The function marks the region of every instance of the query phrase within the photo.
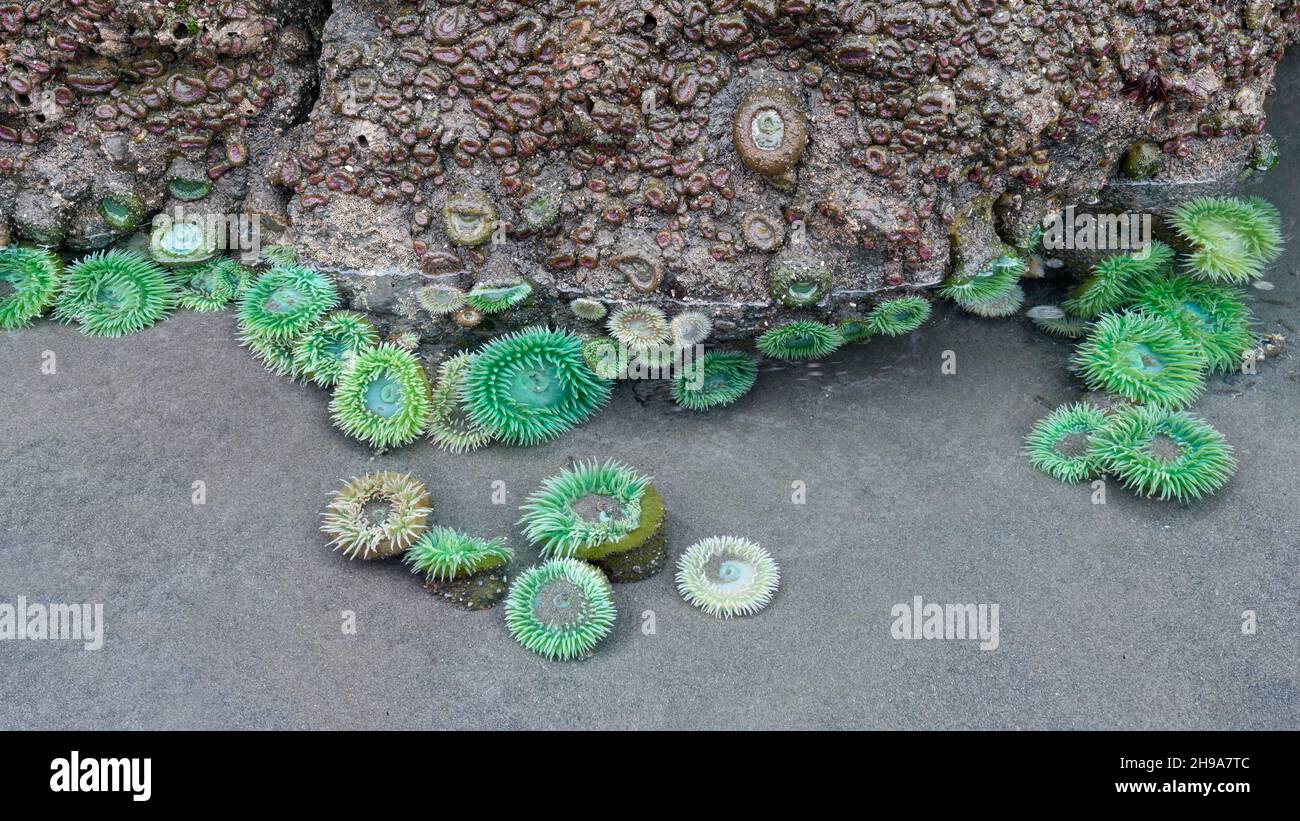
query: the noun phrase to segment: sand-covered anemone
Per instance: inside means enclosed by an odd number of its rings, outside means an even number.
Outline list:
[[[808,123],[799,100],[785,88],[772,83],[751,90],[742,98],[733,115],[733,144],[743,163],[778,188],[787,189],[793,187],[795,179],[794,170],[806,147],[808,140]]]
[[[337,311],[328,315],[318,324],[299,337],[293,348],[293,357],[296,368],[321,387],[331,387],[335,385],[348,359],[379,343],[379,334],[371,322],[362,314],[350,311]]]
[[[844,341],[837,328],[820,322],[804,320],[795,320],[764,332],[757,340],[757,347],[766,356],[777,359],[790,360],[799,360],[819,358],[827,355],[840,348]]]
[[[222,257],[180,272],[175,276],[179,286],[179,303],[182,307],[203,312],[220,310],[236,298],[251,285],[251,272],[233,259]]]
[[[60,319],[79,321],[82,331],[88,335],[114,337],[130,334],[152,325],[164,318],[175,308],[177,301],[176,290],[167,272],[139,254],[130,251],[110,250],[88,255],[67,269],[55,313]]]
[[[605,317],[607,310],[604,304],[598,300],[584,297],[579,297],[572,300],[569,304],[570,310],[576,317],[589,321],[597,321]]]
[[[1190,275],[1202,279],[1234,283],[1243,283],[1259,278],[1268,264],[1276,260],[1281,253],[1282,243],[1279,214],[1274,206],[1259,198],[1201,197],[1189,201],[1174,209],[1166,218],[1170,225],[1191,248],[1191,253],[1184,258],[1184,268]]]
[[[294,265],[273,268],[260,276],[240,299],[239,318],[242,331],[247,335],[282,341],[293,339],[313,325],[340,301],[334,284],[326,275],[304,267]]]
[[[670,327],[673,343],[676,347],[682,348],[701,344],[711,335],[713,328],[712,322],[706,314],[698,311],[683,311],[671,319]]]
[[[476,354],[465,375],[463,391],[467,411],[474,423],[490,430],[501,440],[514,445],[531,445],[549,440],[588,418],[608,400],[612,385],[594,374],[583,359],[583,339],[572,333],[535,326],[493,339]]]
[[[1083,403],[1062,405],[1038,422],[1025,438],[1025,452],[1032,466],[1064,482],[1075,483],[1096,477],[1102,471],[1092,447],[1092,437],[1107,424],[1107,416],[1097,407]]]
[[[504,604],[506,625],[513,638],[525,648],[552,660],[571,660],[589,655],[597,644],[611,632],[616,616],[609,582],[598,568],[576,559],[556,558],[524,571],[515,581]]]
[[[499,313],[522,304],[532,293],[532,286],[526,281],[519,279],[511,280],[489,280],[476,284],[465,297],[467,303],[486,315]]]
[[[451,285],[442,283],[435,283],[420,287],[416,292],[416,300],[420,307],[435,316],[441,316],[453,313],[461,309],[466,304],[466,295],[461,289]]]
[[[1231,447],[1217,430],[1202,420],[1189,414],[1152,407],[1137,406],[1122,409],[1114,414],[1105,427],[1094,436],[1093,453],[1105,470],[1119,478],[1128,488],[1144,496],[1178,500],[1197,499],[1216,491],[1228,482],[1237,467]]]
[[[651,478],[620,462],[611,460],[606,462],[580,462],[543,482],[542,486],[525,501],[520,522],[529,541],[540,548],[543,558],[552,556],[590,558],[583,550],[599,547],[618,540],[636,528],[641,518],[641,501]]]
[[[994,259],[974,273],[950,278],[944,281],[937,290],[939,295],[952,300],[962,307],[967,309],[976,304],[996,302],[1005,298],[1016,286],[1025,270],[1025,259],[1005,254]]]
[[[1072,361],[1090,389],[1107,391],[1136,403],[1174,409],[1186,407],[1198,396],[1204,385],[1206,358],[1197,345],[1185,339],[1174,324],[1165,318],[1141,313],[1127,312],[1119,314],[1106,314],[1094,323],[1086,340],[1079,345]]]
[[[321,529],[329,536],[331,545],[349,558],[378,559],[396,555],[406,550],[424,534],[430,512],[430,500],[425,485],[411,475],[392,471],[378,471],[352,479],[333,498],[324,512]]]
[[[490,198],[482,191],[468,191],[451,195],[443,208],[444,230],[449,241],[454,245],[475,246],[485,243],[491,238],[497,224],[496,210]]]
[[[752,615],[764,609],[770,602],[779,584],[779,568],[765,548],[747,539],[731,536],[708,537],[688,548],[678,560],[676,579],[678,591],[688,603],[718,618]]]
[[[830,292],[832,285],[832,273],[829,265],[819,258],[803,253],[784,253],[772,259],[768,265],[768,295],[776,302],[788,308],[811,307],[820,301]]]
[[[673,396],[678,405],[693,410],[703,410],[732,404],[751,389],[756,380],[758,371],[756,363],[749,355],[734,351],[709,351],[701,359],[693,360],[673,382]]]
[[[913,294],[884,300],[874,305],[868,314],[867,319],[874,333],[893,336],[909,333],[920,327],[930,317],[931,307],[929,301],[922,297]]]
[[[1255,344],[1256,336],[1250,329],[1251,315],[1237,291],[1229,286],[1177,276],[1153,284],[1145,290],[1137,304],[1140,309],[1166,318],[1173,322],[1184,338],[1196,344],[1205,356],[1212,372],[1229,372],[1241,366],[1243,354]]]
[[[216,233],[206,219],[198,217],[174,219],[157,218],[149,239],[149,255],[155,262],[172,267],[198,264],[207,261],[216,255],[218,248]]]
[[[365,350],[349,360],[340,374],[330,406],[331,416],[336,426],[346,434],[382,451],[409,443],[421,435],[425,429],[431,412],[430,390],[426,375],[418,359],[409,352],[386,343]]]
[[[54,305],[57,299],[63,274],[63,262],[53,253],[45,249],[11,246],[0,249],[0,330],[11,330],[26,326]]]
[[[454,453],[461,453],[477,449],[489,443],[495,437],[492,430],[474,422],[465,410],[463,395],[463,382],[472,358],[472,354],[462,353],[448,359],[439,367],[438,378],[433,392],[430,418],[426,437],[445,450]]]
[[[1061,306],[1073,316],[1090,319],[1127,306],[1171,267],[1174,255],[1170,246],[1154,240],[1148,248],[1138,253],[1112,255],[1097,263],[1088,277],[1072,289]]]
[[[671,336],[670,326],[664,313],[656,307],[642,305],[628,305],[619,308],[609,315],[606,326],[611,336],[631,350],[644,350],[668,343]]]
[[[472,536],[444,526],[430,527],[405,553],[404,562],[410,566],[412,572],[424,576],[426,590],[466,610],[481,610],[494,606],[507,592],[506,568],[513,557],[513,551],[500,539],[485,539]]]
[[[1070,317],[1062,307],[1055,305],[1037,305],[1027,310],[1025,314],[1038,327],[1054,335],[1072,339],[1081,338],[1086,335],[1089,325],[1089,321],[1076,317]]]

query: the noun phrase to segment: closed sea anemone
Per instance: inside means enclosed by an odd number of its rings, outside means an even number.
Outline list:
[[[331,387],[335,385],[348,359],[379,343],[379,334],[370,321],[362,314],[350,311],[337,311],[330,314],[317,325],[302,335],[293,346],[293,358],[297,370],[322,387]]]
[[[1212,372],[1228,372],[1238,368],[1246,351],[1255,344],[1256,337],[1250,328],[1251,316],[1238,291],[1225,285],[1178,276],[1154,283],[1143,293],[1137,304],[1140,309],[1172,321],[1185,339],[1196,344],[1205,356]]]
[[[1219,489],[1229,481],[1237,466],[1231,447],[1216,429],[1189,413],[1139,406],[1118,410],[1094,439],[1093,452],[1105,470],[1119,478],[1127,487],[1143,496],[1177,500],[1198,499]]]
[[[665,344],[670,340],[670,331],[669,324],[663,312],[657,308],[643,305],[627,305],[616,310],[609,316],[606,327],[612,337],[632,350],[643,350]]]
[[[752,615],[764,609],[770,602],[779,584],[779,568],[769,553],[757,544],[746,539],[730,536],[704,538],[686,550],[678,561],[676,579],[678,591],[688,603],[718,618]]]
[[[425,485],[410,475],[391,471],[379,471],[352,479],[334,497],[326,508],[321,529],[329,536],[331,544],[350,559],[381,559],[401,553],[414,543],[425,531],[430,510],[430,501]]]
[[[57,299],[63,274],[63,264],[56,255],[45,249],[11,246],[0,249],[0,330],[11,330],[26,326],[54,305]]]
[[[1167,218],[1173,228],[1192,249],[1184,262],[1185,271],[1195,278],[1232,283],[1245,283],[1260,277],[1266,265],[1277,259],[1281,252],[1282,244],[1279,213],[1270,203],[1259,198],[1200,197],[1189,201],[1174,209]]]
[[[493,432],[497,438],[510,444],[530,445],[549,440],[588,418],[608,400],[612,385],[594,374],[583,359],[583,339],[567,331],[531,327],[493,339],[476,354],[466,373],[462,389],[467,411],[474,423]]]
[[[340,374],[330,406],[331,416],[336,426],[346,434],[382,451],[409,443],[422,434],[428,422],[431,409],[430,388],[423,368],[416,357],[409,352],[386,343],[365,350],[349,361]]]
[[[1175,409],[1189,405],[1203,389],[1206,359],[1197,345],[1184,339],[1174,324],[1165,318],[1139,313],[1127,312],[1102,316],[1092,327],[1088,337],[1077,349],[1073,361],[1090,389],[1108,391],[1136,403]]]
[[[454,453],[462,453],[483,447],[493,439],[493,431],[474,422],[465,410],[463,395],[463,384],[466,372],[472,360],[472,354],[463,353],[445,360],[439,368],[437,383],[433,391],[427,438],[445,450]]]
[[[798,360],[820,358],[837,350],[844,342],[843,338],[835,327],[819,322],[803,320],[795,320],[764,332],[757,340],[757,346],[762,353],[771,358],[787,360]]]
[[[734,351],[709,351],[701,358],[690,363],[673,383],[673,396],[678,405],[693,410],[703,410],[732,404],[751,389],[757,378],[758,367],[749,355]]]
[[[136,332],[165,318],[177,305],[177,293],[166,271],[135,252],[113,250],[97,252],[87,256],[67,269],[56,310],[59,319],[79,321],[83,333],[93,336],[117,337]]]
[[[1102,260],[1094,267],[1090,275],[1071,290],[1062,307],[1073,316],[1090,319],[1127,306],[1170,269],[1174,255],[1170,246],[1154,240],[1149,248],[1139,253],[1113,255]]]
[[[1107,417],[1099,408],[1083,403],[1061,406],[1039,421],[1025,439],[1025,452],[1032,466],[1064,482],[1074,483],[1096,477],[1101,472],[1097,457],[1092,448],[1092,438],[1107,422]]]
[[[788,308],[809,307],[821,301],[831,290],[832,276],[830,268],[823,260],[805,254],[793,253],[782,253],[768,263],[768,292],[774,301]]]
[[[313,325],[323,315],[339,302],[338,293],[332,281],[325,275],[297,265],[272,268],[260,276],[240,299],[239,316],[241,328],[245,335],[283,341],[293,339]]]
[[[570,660],[590,655],[597,643],[611,633],[616,616],[609,583],[599,569],[579,560],[558,558],[524,571],[512,586],[504,604],[507,629],[520,646],[553,660]]]
[[[203,218],[194,217],[174,220],[163,220],[156,224],[150,236],[149,255],[155,262],[172,267],[192,265],[207,261],[216,255],[218,248],[215,233]]]
[[[920,327],[930,315],[931,309],[930,303],[924,297],[909,295],[884,300],[876,304],[868,314],[867,319],[874,333],[893,336],[909,333]]]
[[[504,571],[513,557],[513,551],[500,539],[481,539],[441,525],[428,529],[424,535],[407,550],[404,560],[414,573],[424,575],[426,589],[465,610],[481,610],[494,606],[507,593],[507,577]]]
[[[641,501],[651,479],[620,462],[611,460],[604,463],[580,462],[545,481],[524,503],[520,523],[528,540],[540,548],[542,556],[592,558],[590,551],[616,541],[637,528],[641,518]]]

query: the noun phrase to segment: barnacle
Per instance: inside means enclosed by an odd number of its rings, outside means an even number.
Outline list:
[[[319,318],[338,303],[339,297],[335,286],[325,275],[304,267],[294,265],[274,268],[262,274],[248,289],[241,298],[239,308],[240,325],[245,335],[284,341],[293,339],[315,323]]]
[[[671,320],[670,329],[674,345],[678,347],[689,347],[703,343],[710,335],[712,331],[712,323],[708,316],[698,311],[685,311],[678,314]]]
[[[779,568],[767,551],[754,542],[739,537],[722,536],[706,538],[688,548],[678,560],[676,582],[679,592],[687,602],[709,614],[721,618],[756,614],[768,605],[779,584]]]
[[[33,319],[41,315],[56,303],[63,274],[63,264],[56,255],[45,249],[9,246],[0,249],[0,330],[11,330],[29,325]]]
[[[1174,323],[1184,338],[1199,346],[1212,372],[1229,372],[1239,367],[1244,353],[1255,344],[1256,337],[1250,329],[1251,316],[1237,291],[1229,286],[1177,276],[1151,284],[1138,300],[1138,307],[1150,313],[1165,317]]]
[[[589,655],[597,643],[611,632],[616,616],[609,583],[600,570],[579,560],[558,558],[527,570],[519,576],[511,588],[504,605],[507,628],[516,641],[527,649],[551,659],[568,660]]]
[[[832,276],[830,268],[823,260],[805,254],[787,253],[773,258],[768,264],[768,291],[773,300],[789,308],[807,307],[816,304],[829,293],[832,285]]]
[[[923,297],[911,295],[888,299],[877,303],[868,314],[867,319],[875,333],[893,336],[909,333],[920,327],[930,315],[931,309],[930,303]]]
[[[1225,485],[1235,471],[1236,463],[1231,447],[1216,429],[1190,414],[1151,407],[1136,406],[1119,410],[1094,437],[1093,453],[1105,470],[1117,476],[1127,487],[1144,496],[1183,501],[1212,493]]]
[[[1162,242],[1153,241],[1148,249],[1140,253],[1112,255],[1099,262],[1088,277],[1072,289],[1062,307],[1073,316],[1092,319],[1106,312],[1120,309],[1130,304],[1147,288],[1169,269],[1174,256],[1172,249]]]
[[[628,305],[615,310],[607,320],[606,327],[613,338],[634,351],[647,349],[667,343],[670,339],[670,330],[668,322],[663,312],[657,308],[643,305]]]
[[[1243,199],[1222,197],[1203,197],[1188,201],[1172,211],[1168,218],[1169,223],[1192,248],[1184,263],[1185,270],[1196,278],[1234,283],[1248,282],[1261,276],[1265,267],[1280,255],[1282,245],[1279,214],[1271,204],[1257,197]]]
[[[337,493],[326,508],[321,529],[330,537],[331,544],[349,558],[372,559],[384,558],[404,552],[425,532],[430,508],[430,501],[425,485],[410,475],[391,471],[380,471],[354,478]]]
[[[1077,403],[1059,407],[1036,424],[1025,440],[1025,452],[1032,466],[1064,482],[1074,483],[1097,476],[1101,471],[1096,455],[1091,448],[1092,437],[1107,423],[1107,417],[1101,410],[1089,404]]]
[[[223,308],[247,288],[251,282],[251,273],[235,260],[222,257],[182,271],[176,275],[179,286],[179,304],[183,307],[198,311],[215,311]]]
[[[1013,291],[1025,269],[1026,263],[1023,258],[1005,255],[996,258],[973,274],[950,278],[944,281],[936,291],[942,296],[951,299],[959,305],[966,308],[978,303],[991,303],[1001,300]]]
[[[94,253],[85,257],[67,269],[55,314],[62,320],[77,320],[86,335],[115,337],[132,333],[154,324],[168,315],[176,307],[177,295],[171,280],[165,271],[135,252],[113,250]]]
[[[436,385],[433,391],[427,438],[446,450],[457,454],[480,448],[490,442],[494,435],[492,430],[475,423],[466,412],[462,393],[465,374],[472,359],[472,354],[463,353],[445,360],[440,367]]]
[[[379,335],[373,325],[364,315],[350,311],[335,311],[298,339],[293,348],[293,359],[297,369],[322,387],[332,387],[337,381],[348,359],[379,343]]]
[[[332,420],[344,433],[381,450],[410,443],[423,432],[430,416],[431,404],[430,390],[425,373],[419,362],[411,353],[391,345],[382,344],[362,351],[344,367],[339,377],[330,406]]]
[[[604,555],[610,545],[637,528],[642,514],[642,499],[651,479],[619,461],[610,460],[604,463],[580,462],[543,482],[541,488],[528,497],[521,509],[524,513],[519,523],[530,542],[540,548],[543,557],[556,556],[590,559]]]
[[[709,351],[700,359],[694,360],[685,367],[673,384],[673,396],[678,405],[693,410],[700,410],[732,404],[751,389],[757,378],[757,367],[751,356],[735,351]]]
[[[844,341],[837,328],[816,321],[796,320],[765,331],[757,340],[757,346],[764,355],[777,359],[796,360],[818,358],[828,355],[838,349]]]
[[[532,292],[532,287],[525,281],[516,279],[507,281],[487,281],[476,284],[465,297],[466,302],[483,313],[488,315],[502,312],[518,305],[528,298]]]
[[[1188,406],[1203,389],[1206,359],[1196,344],[1185,340],[1173,323],[1163,317],[1128,312],[1103,315],[1092,327],[1088,337],[1077,349],[1072,362],[1091,389],[1109,391],[1133,402],[1174,409]]]
[[[416,292],[416,300],[421,307],[432,315],[439,316],[452,313],[459,310],[466,304],[466,294],[460,289],[450,285],[438,283],[420,287]]]
[[[501,440],[515,445],[532,445],[551,439],[586,419],[608,400],[611,384],[595,375],[584,361],[582,339],[568,331],[532,327],[491,340],[473,359],[464,378],[463,393],[469,415],[474,423],[491,431]]]

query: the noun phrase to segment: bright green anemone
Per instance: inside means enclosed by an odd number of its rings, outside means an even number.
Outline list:
[[[1274,206],[1259,198],[1202,197],[1188,201],[1172,211],[1167,221],[1193,249],[1184,261],[1185,270],[1195,278],[1234,283],[1243,283],[1259,278],[1266,266],[1280,256],[1282,243],[1279,214]]]
[[[493,339],[476,354],[466,373],[462,389],[467,411],[473,423],[492,431],[500,440],[517,445],[531,445],[549,440],[588,418],[608,400],[612,385],[594,374],[583,359],[583,339],[567,331],[532,327]]]
[[[820,322],[801,320],[795,320],[764,332],[757,340],[757,346],[762,353],[771,358],[787,360],[799,360],[819,358],[828,355],[842,346],[844,340],[837,328]]]
[[[1092,438],[1107,422],[1107,417],[1101,410],[1088,404],[1078,403],[1061,406],[1039,421],[1025,439],[1025,452],[1032,466],[1064,482],[1074,483],[1096,477],[1101,472],[1099,462],[1091,448]]]
[[[476,284],[465,297],[465,301],[485,315],[499,313],[514,307],[525,301],[532,293],[532,285],[522,280],[513,280],[509,281],[489,281]]]
[[[434,526],[427,529],[421,537],[407,549],[403,561],[410,566],[412,573],[421,574],[429,581],[447,581],[504,566],[513,558],[513,552],[500,538],[489,540],[475,537],[445,526]]]
[[[514,583],[504,604],[507,629],[520,645],[549,659],[566,660],[584,657],[591,653],[597,643],[611,632],[616,616],[608,580],[600,570],[577,559],[556,558],[523,572]]]
[[[299,337],[294,345],[292,355],[296,369],[322,387],[330,387],[336,384],[348,359],[379,343],[379,334],[370,321],[361,314],[349,311],[337,311],[330,314],[321,322]]]
[[[867,319],[875,333],[885,335],[896,336],[912,332],[921,326],[929,316],[931,311],[930,303],[924,297],[909,295],[885,300],[875,305],[869,313]]]
[[[541,488],[529,497],[521,508],[524,512],[520,522],[529,541],[539,547],[544,557],[553,556],[588,558],[583,551],[616,541],[637,528],[641,518],[643,494],[652,479],[621,463],[613,460],[604,463],[580,462],[543,482]]]
[[[451,453],[462,453],[482,447],[490,442],[494,435],[492,430],[477,424],[466,413],[462,391],[465,375],[472,360],[472,354],[462,353],[447,360],[440,366],[437,383],[433,393],[430,418],[427,435],[429,440]]]
[[[837,328],[846,343],[865,343],[875,334],[872,325],[865,317],[850,317],[838,323]]]
[[[1025,293],[1020,285],[1016,284],[1006,293],[998,298],[981,302],[974,302],[961,306],[964,311],[985,318],[1004,318],[1015,314],[1022,305],[1025,299]]]
[[[294,265],[273,268],[260,276],[241,298],[239,312],[241,327],[245,334],[282,341],[293,339],[313,325],[324,314],[338,303],[339,297],[334,284],[327,276],[307,268]]]
[[[1175,498],[1181,501],[1205,496],[1224,486],[1235,471],[1236,461],[1231,448],[1221,433],[1203,421],[1189,414],[1152,407],[1130,407],[1117,412],[1094,438],[1093,453],[1105,470],[1115,475],[1130,489],[1146,497]]]
[[[393,345],[381,344],[361,352],[346,365],[339,377],[330,408],[331,415],[336,426],[346,434],[381,450],[407,444],[421,435],[427,425],[431,410],[430,390],[424,370],[414,355]]]
[[[627,347],[610,337],[601,336],[586,340],[582,348],[584,361],[593,372],[602,379],[613,380],[624,378],[633,358]]]
[[[700,410],[732,404],[751,389],[757,378],[758,367],[750,356],[740,352],[730,351],[710,351],[700,360],[695,360],[685,367],[673,384],[673,396],[678,405],[693,410]]]
[[[966,309],[975,304],[993,302],[1004,298],[1017,284],[1026,267],[1026,261],[1019,257],[1004,255],[994,259],[984,268],[971,275],[950,278],[944,281],[937,290],[940,296],[951,299]]]
[[[152,325],[164,318],[175,308],[177,301],[176,290],[167,272],[137,252],[113,250],[97,252],[87,256],[67,269],[55,314],[61,319],[78,321],[86,335],[114,337],[130,334]]]
[[[1178,276],[1154,283],[1144,292],[1138,303],[1139,308],[1172,321],[1185,339],[1196,344],[1205,356],[1212,372],[1230,372],[1240,367],[1244,353],[1256,343],[1255,334],[1250,330],[1251,316],[1238,291],[1229,286]]]
[[[251,285],[251,272],[231,258],[220,258],[191,268],[180,269],[174,277],[179,284],[179,303],[182,307],[203,312],[220,310],[236,298]]]
[[[1170,268],[1174,255],[1170,246],[1154,240],[1145,252],[1115,255],[1105,258],[1094,267],[1091,274],[1070,292],[1062,307],[1073,316],[1092,319],[1106,312],[1115,311],[1128,305]]]
[[[1089,324],[1086,320],[1076,317],[1069,316],[1061,307],[1054,305],[1038,305],[1026,310],[1025,315],[1031,319],[1036,326],[1052,334],[1072,339],[1076,339],[1085,336],[1088,330]]]
[[[756,543],[738,537],[723,536],[706,538],[688,548],[678,561],[676,580],[678,591],[687,602],[709,614],[719,618],[752,615],[765,608],[770,602],[779,584],[779,568],[769,553]]]
[[[0,249],[0,330],[11,330],[26,326],[56,303],[63,274],[63,264],[56,255],[46,249],[11,246]]]
[[[1077,349],[1073,362],[1091,389],[1107,391],[1136,403],[1174,409],[1187,407],[1203,389],[1206,359],[1197,345],[1184,339],[1174,324],[1165,318],[1141,313],[1106,314],[1093,325],[1088,337]]]
[[[298,365],[294,357],[294,340],[280,340],[247,333],[240,335],[240,344],[248,347],[255,357],[272,373],[279,376],[288,376],[296,378],[301,375]]]

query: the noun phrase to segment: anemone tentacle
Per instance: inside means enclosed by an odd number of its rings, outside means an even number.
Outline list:
[[[783,325],[772,328],[762,334],[757,341],[757,347],[766,356],[777,359],[790,360],[814,359],[828,355],[842,346],[845,341],[837,328],[820,322],[804,320],[794,320]]]
[[[310,269],[296,265],[272,268],[260,276],[241,297],[239,308],[240,325],[245,334],[282,341],[292,340],[312,326],[328,311],[338,305],[339,297],[335,284],[326,276]]]
[[[91,336],[118,337],[141,330],[165,318],[177,305],[177,292],[167,271],[133,251],[109,250],[90,254],[68,268],[56,309],[56,316],[66,321],[75,320],[80,323],[82,332]]]
[[[462,388],[466,372],[472,360],[473,354],[462,353],[448,359],[440,366],[436,385],[434,389],[427,438],[451,453],[462,453],[485,446],[495,437],[493,431],[472,421],[465,410]]]
[[[902,335],[914,331],[922,325],[930,315],[931,307],[929,301],[922,297],[914,295],[908,295],[884,300],[875,305],[868,314],[867,319],[874,333],[892,336]]]
[[[429,581],[447,581],[503,566],[513,559],[513,551],[499,538],[489,540],[475,537],[445,526],[434,526],[429,528],[407,549],[403,561],[410,566],[412,573],[422,575]]]
[[[541,488],[528,497],[521,509],[524,513],[519,523],[530,542],[540,548],[542,556],[597,558],[589,550],[615,542],[636,528],[640,522],[642,497],[651,479],[619,461],[611,460],[604,463],[580,462],[543,482]]]
[[[331,387],[336,384],[349,358],[358,355],[365,350],[379,344],[379,334],[371,322],[362,314],[350,311],[335,311],[327,316],[317,325],[301,335],[293,345],[292,356],[296,371],[301,372],[321,387]]]
[[[689,364],[673,383],[674,399],[678,405],[693,410],[705,410],[709,408],[730,405],[748,392],[756,381],[758,370],[754,361],[749,355],[734,351],[709,351],[704,357]]]

